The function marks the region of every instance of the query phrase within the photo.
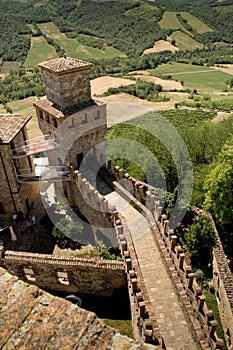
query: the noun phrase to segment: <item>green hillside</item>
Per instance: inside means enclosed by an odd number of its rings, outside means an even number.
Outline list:
[[[192,4],[187,0],[170,0],[144,1],[128,0],[124,1],[102,0],[65,0],[25,0],[21,1],[13,0],[9,2],[2,0],[0,4],[0,13],[4,19],[1,26],[0,41],[0,63],[18,61],[26,64],[26,66],[37,64],[37,54],[40,55],[38,48],[40,42],[45,53],[50,57],[54,55],[54,48],[58,57],[65,54],[76,57],[95,60],[126,56],[130,58],[135,57],[140,57],[144,50],[152,47],[157,40],[170,38],[176,41],[180,50],[192,50],[203,47],[209,48],[223,42],[227,45],[232,44],[232,20],[233,6],[227,1],[220,2],[213,0],[196,1]]]

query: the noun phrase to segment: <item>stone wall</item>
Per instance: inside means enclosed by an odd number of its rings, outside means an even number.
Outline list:
[[[104,297],[110,297],[114,289],[126,287],[126,278],[124,266],[123,262],[105,260],[99,259],[55,257],[51,255],[36,254],[25,252],[1,251],[0,260],[0,265],[6,269],[12,274],[18,276],[21,280],[36,285],[42,289],[67,293],[93,294]]]
[[[114,225],[114,208],[110,206],[107,200],[85,179],[79,171],[70,166],[69,168],[71,176],[71,180],[63,184],[65,194],[69,203],[73,209],[77,208],[77,209],[88,221],[96,235],[98,236],[98,231],[102,233],[102,237],[103,243],[107,246],[114,247],[118,247],[118,244],[116,232]]]

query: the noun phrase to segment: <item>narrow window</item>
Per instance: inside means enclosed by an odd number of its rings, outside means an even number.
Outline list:
[[[75,127],[75,123],[74,118],[70,118],[72,119],[69,119],[68,126],[68,128],[74,128]]]
[[[43,114],[41,110],[39,110],[39,118],[42,119],[43,119]]]
[[[85,118],[81,121],[81,124],[87,124],[88,123],[87,114],[85,114]]]
[[[100,112],[101,111],[97,110],[97,114],[95,118],[95,120],[96,120],[100,119]]]

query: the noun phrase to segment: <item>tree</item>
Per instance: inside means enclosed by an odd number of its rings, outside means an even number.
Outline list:
[[[232,195],[233,183],[233,138],[224,145],[222,150],[217,159],[213,164],[212,169],[206,179],[204,184],[205,196],[204,209],[212,213],[216,222],[220,227],[233,221],[233,199]]]
[[[79,237],[82,233],[83,231],[83,226],[76,216],[74,219],[73,217],[73,219],[69,217],[62,217],[56,224],[56,226],[54,226],[52,233],[55,238],[63,238],[67,237],[71,239],[76,240],[75,238]]]
[[[194,267],[197,267],[202,269],[206,269],[211,261],[212,252],[212,248],[215,243],[215,237],[214,228],[211,220],[208,216],[196,215],[194,219],[192,224],[188,225],[184,230],[184,235],[182,239],[183,246],[185,250],[191,254],[192,263]]]

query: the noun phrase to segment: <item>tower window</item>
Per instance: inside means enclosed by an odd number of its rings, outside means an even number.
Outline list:
[[[84,120],[81,121],[81,124],[85,124],[88,123],[87,114],[85,114],[85,116]]]
[[[53,119],[53,126],[56,127],[57,127],[57,120],[55,119]]]
[[[41,110],[39,110],[39,118],[42,119],[43,119],[43,114]]]
[[[75,123],[74,118],[70,118],[72,119],[69,119],[68,126],[68,128],[74,128],[75,127]]]
[[[101,111],[97,110],[97,115],[95,116],[95,120],[101,119],[100,118],[100,112]]]

